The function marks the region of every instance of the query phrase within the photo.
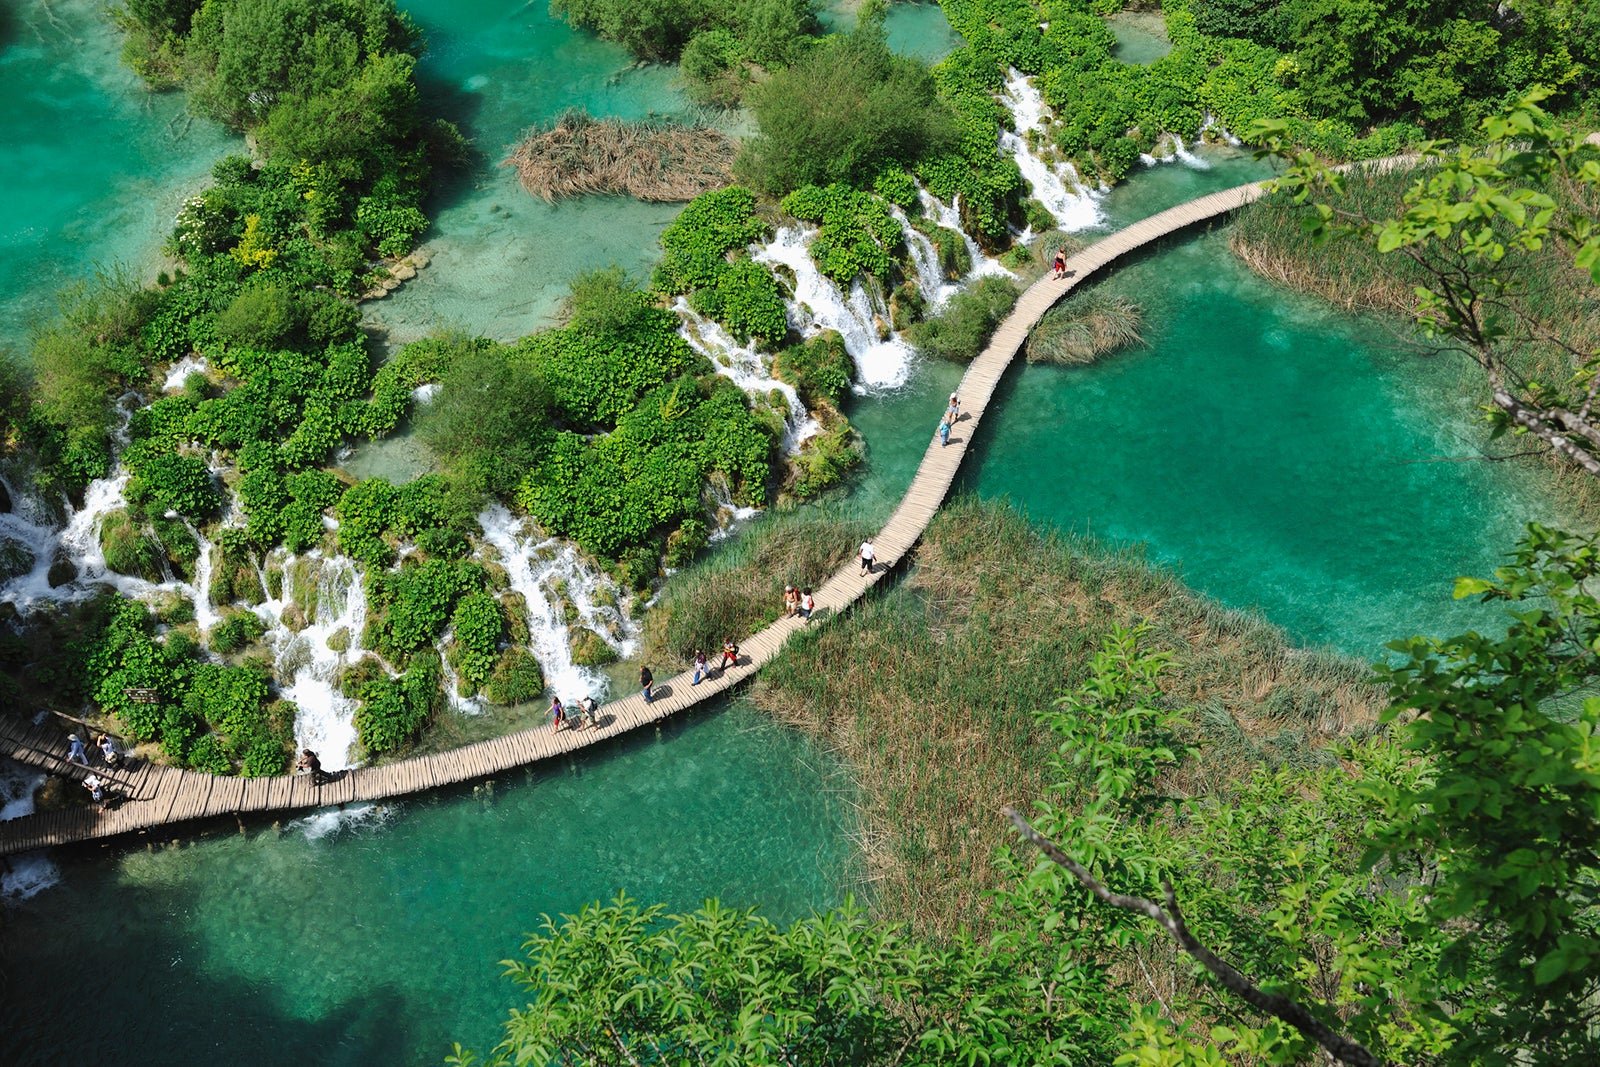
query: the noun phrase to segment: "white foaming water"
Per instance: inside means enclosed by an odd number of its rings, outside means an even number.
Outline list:
[[[288,828],[300,832],[309,841],[321,840],[345,830],[368,826],[376,828],[387,822],[397,810],[393,802],[352,804],[343,807],[318,809],[311,814],[286,824]]]
[[[1083,190],[1081,178],[1071,164],[1063,161],[1052,166],[1034,154],[1027,145],[1026,134],[1040,126],[1045,117],[1045,106],[1040,94],[1021,72],[1011,67],[1000,100],[1013,114],[1016,131],[1001,131],[999,138],[1000,148],[1014,159],[1023,175],[1032,188],[1034,197],[1051,213],[1060,229],[1069,232],[1093,227],[1101,222],[1098,193]]]
[[[914,351],[902,338],[890,331],[887,339],[880,339],[879,320],[887,321],[888,310],[877,305],[858,278],[852,285],[849,298],[818,269],[808,250],[817,230],[782,226],[772,241],[758,249],[753,257],[759,262],[787,267],[794,275],[794,294],[787,304],[790,324],[807,339],[829,328],[839,332],[857,367],[861,385],[873,390],[899,387],[907,380]]]
[[[942,228],[951,230],[962,238],[971,262],[971,269],[955,283],[946,278],[935,247],[928,237],[915,229],[899,207],[891,204],[890,211],[901,224],[906,236],[919,286],[933,309],[938,310],[968,281],[981,276],[991,275],[1015,278],[1014,274],[984,252],[960,226],[959,197],[948,207],[919,186],[919,196],[926,216]]]
[[[486,541],[498,550],[512,590],[522,595],[526,604],[531,650],[539,662],[548,687],[565,701],[580,696],[604,697],[608,681],[600,671],[573,663],[567,625],[549,587],[559,580],[565,583],[565,594],[575,607],[581,621],[605,639],[621,658],[631,655],[637,647],[636,628],[623,610],[601,605],[598,592],[603,588],[616,595],[608,580],[587,568],[572,545],[528,531],[529,524],[513,516],[503,505],[493,504],[478,517]]]
[[[170,392],[182,389],[188,376],[193,373],[205,373],[210,369],[205,355],[194,354],[183,358],[171,364],[163,383],[163,390]]]
[[[20,854],[0,859],[0,901],[13,902],[25,900],[60,881],[60,870],[45,851]],[[0,761],[0,821],[34,813],[33,791],[46,779],[44,773],[10,761]]]
[[[780,393],[785,401],[783,446],[786,453],[793,454],[802,442],[821,431],[821,426],[810,416],[793,386],[772,377],[767,360],[750,345],[740,345],[718,324],[701,316],[690,307],[686,299],[680,297],[672,307],[682,320],[679,333],[694,350],[706,356],[719,374],[729,378],[744,391],[766,401],[774,390]]]
[[[1170,133],[1163,135],[1162,141],[1171,148],[1171,152],[1158,155],[1141,153],[1140,160],[1146,166],[1154,166],[1166,163],[1178,162],[1193,169],[1202,170],[1210,170],[1210,163],[1189,151],[1181,137],[1175,134]],[[1158,144],[1158,149],[1162,146]]]
[[[714,544],[731,537],[742,523],[746,522],[760,514],[762,509],[751,507],[741,507],[734,504],[727,486],[720,481],[715,480],[708,483],[707,492],[711,495],[718,527],[710,532],[708,540]]]
[[[288,600],[269,601],[255,610],[271,627],[264,640],[276,650],[275,667],[280,678],[292,679],[281,694],[298,706],[295,729],[297,747],[315,750],[324,769],[337,770],[350,766],[350,754],[358,738],[353,719],[357,703],[339,692],[335,683],[340,667],[359,658],[367,611],[362,577],[354,562],[346,557],[325,558],[315,549],[303,557],[285,559],[285,597],[291,594],[290,573],[298,566],[315,568],[316,603],[313,611],[308,605],[297,605],[307,614],[307,625],[297,634],[281,622]],[[342,629],[346,631],[349,646],[344,653],[329,648],[327,639]]]
[[[461,714],[474,715],[483,714],[487,709],[485,703],[478,697],[461,697],[458,687],[460,679],[449,659],[443,652],[453,637],[453,628],[447,628],[440,638],[439,644],[441,649],[440,660],[442,683],[447,703],[451,709]]]
[[[1234,147],[1243,147],[1243,141],[1236,136],[1219,122],[1212,113],[1207,112],[1203,115],[1199,133],[1203,136],[1208,131],[1214,131],[1228,144]]]

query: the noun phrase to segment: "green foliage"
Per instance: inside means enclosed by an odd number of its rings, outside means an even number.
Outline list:
[[[914,326],[908,333],[908,340],[927,355],[967,363],[980,353],[991,335],[1014,305],[1019,295],[1014,283],[1003,277],[985,276],[951,298],[942,313]]]
[[[950,111],[937,95],[930,71],[916,60],[897,55],[888,48],[882,22],[882,5],[866,8],[860,24],[852,33],[827,36],[747,94],[761,132],[745,142],[734,168],[741,181],[777,196],[807,185],[825,186],[836,182],[866,188],[879,174],[897,165],[910,168],[920,159],[935,157],[955,143],[956,128]]]
[[[221,497],[214,483],[210,469],[204,460],[194,456],[166,454],[153,457],[141,465],[128,484],[125,495],[131,504],[159,515],[169,511],[193,519],[202,519],[220,510]]]
[[[897,266],[904,239],[901,227],[881,199],[844,185],[833,184],[823,188],[806,184],[782,200],[782,209],[796,218],[819,223],[820,229],[809,250],[822,273],[846,287],[860,274],[867,274],[886,282]]]
[[[405,747],[432,715],[431,703],[414,701],[414,695],[429,701],[425,686],[408,686],[405,680],[394,680],[380,674],[360,682],[354,694],[360,702],[354,719],[360,741],[369,754],[376,755],[397,751]]]
[[[830,330],[823,332],[801,344],[782,350],[773,358],[773,374],[794,387],[802,400],[809,408],[824,403],[837,406],[848,390],[857,370],[839,332]]]
[[[806,440],[799,451],[792,459],[794,478],[791,488],[793,495],[800,499],[807,499],[837,484],[861,462],[862,457],[855,431],[844,416],[837,415],[828,421],[824,431]]]
[[[233,654],[265,634],[267,625],[256,613],[240,610],[225,611],[223,620],[209,631],[208,639],[213,649],[222,654]]]
[[[742,258],[719,271],[714,284],[694,291],[689,301],[693,309],[724,324],[738,341],[745,342],[753,339],[770,345],[782,339],[788,330],[786,307],[772,274],[763,266],[747,258]]]
[[[470,685],[474,691],[488,683],[499,659],[499,646],[504,627],[499,604],[490,592],[478,591],[460,597],[449,622],[459,651],[455,666],[458,672]]]
[[[476,566],[437,558],[415,564],[408,558],[399,570],[370,570],[367,577],[369,616],[364,644],[396,664],[404,663],[411,654],[433,643],[442,632],[459,597],[482,586],[482,573]],[[469,622],[481,623],[481,618],[469,614]],[[500,622],[497,609],[494,621]]]
[[[162,552],[160,547],[130,515],[126,509],[118,509],[106,514],[101,521],[99,535],[100,545],[108,570],[155,582],[162,581]]]
[[[456,358],[442,375],[440,392],[420,411],[417,421],[418,432],[455,479],[480,494],[509,495],[535,465],[542,446],[551,433],[552,407],[551,389],[536,367],[514,356],[501,345],[470,350]]]
[[[217,317],[213,328],[218,338],[227,343],[257,349],[272,349],[294,329],[294,298],[286,286],[270,284],[252,286],[241,291]]]
[[[346,489],[335,508],[339,526],[339,547],[341,552],[365,563],[371,568],[385,567],[392,561],[394,552],[383,536],[393,523],[394,487],[385,480],[373,478],[358,483]]]
[[[501,654],[484,689],[485,698],[492,704],[504,706],[529,703],[539,698],[544,689],[544,679],[537,659],[525,648],[515,645]]]
[[[726,263],[726,255],[770,236],[770,227],[755,214],[756,196],[747,189],[736,185],[703,193],[690,202],[663,232],[660,239],[664,257],[656,269],[652,283],[660,291],[671,294],[688,293],[714,284]]]

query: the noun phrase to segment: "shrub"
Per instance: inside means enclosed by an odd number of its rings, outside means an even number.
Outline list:
[[[474,692],[488,682],[498,660],[498,648],[503,632],[503,621],[498,603],[491,593],[479,590],[461,597],[451,617],[451,624],[458,651],[455,667]]]
[[[504,706],[528,703],[538,699],[544,690],[545,682],[538,662],[526,648],[512,647],[501,654],[484,689],[485,698],[491,703]]]
[[[241,777],[269,777],[284,773],[287,769],[289,761],[289,752],[287,746],[277,739],[263,737],[253,742],[244,756]]]
[[[821,333],[802,344],[785,349],[773,358],[773,374],[794,387],[804,403],[813,408],[822,403],[837,405],[848,390],[856,369],[841,335],[836,331],[829,330]]]
[[[926,354],[959,362],[967,362],[976,357],[1018,298],[1017,288],[1009,279],[987,275],[953,297],[940,315],[916,325],[908,334],[908,340]]]
[[[889,212],[885,202],[869,194],[837,183],[824,188],[808,185],[798,189],[783,200],[782,209],[797,218],[820,223],[820,229],[809,250],[822,273],[841,285],[847,287],[858,274],[868,274],[886,282],[897,267],[904,238],[900,224]]]
[[[159,546],[129,514],[124,508],[107,513],[102,519],[99,534],[100,545],[107,567],[114,572],[157,582],[162,580],[162,560],[164,553]]]
[[[236,652],[265,634],[267,627],[265,622],[253,612],[238,610],[225,612],[224,620],[213,627],[208,636],[211,647],[219,653],[226,655]]]
[[[393,559],[393,551],[383,538],[393,519],[394,487],[384,479],[373,478],[358,483],[345,490],[338,503],[336,513],[339,523],[339,549],[345,554],[366,563],[369,568],[386,567]]]
[[[128,483],[124,494],[130,503],[159,515],[169,511],[194,519],[202,519],[220,510],[221,498],[207,463],[198,457],[170,453],[153,457],[143,462]]]
[[[204,734],[187,746],[184,762],[191,769],[215,775],[231,774],[233,770],[233,765],[220,739],[214,734]]]
[[[756,196],[741,186],[729,186],[696,196],[663,232],[660,241],[664,255],[653,276],[653,287],[670,294],[686,293],[714,284],[726,263],[726,254],[764,239],[770,232],[768,225],[755,215]]]
[[[408,743],[425,723],[428,710],[412,706],[401,683],[386,677],[380,676],[360,683],[357,695],[360,703],[354,719],[362,745],[373,755],[396,751]]]
[[[219,339],[233,345],[264,350],[275,348],[295,328],[295,296],[287,287],[278,284],[266,283],[249,287],[239,293],[216,318],[214,329]]]

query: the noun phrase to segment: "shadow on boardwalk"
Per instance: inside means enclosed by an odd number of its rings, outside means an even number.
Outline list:
[[[607,704],[600,710],[598,728],[556,732],[544,725],[444,752],[358,769],[319,785],[306,776],[255,778],[222,777],[151,765],[101,773],[123,799],[103,814],[91,806],[20,817],[0,823],[0,855],[70,842],[109,837],[185,821],[234,814],[293,810],[403,795],[479,778],[600,743],[715,698],[748,679],[778,653],[803,620],[784,617],[741,643],[740,662],[692,687],[689,672],[662,681],[649,705],[637,694]],[[944,501],[1001,378],[1039,317],[1075,286],[1116,259],[1168,235],[1232,211],[1262,196],[1266,184],[1254,183],[1200,197],[1122,229],[1069,258],[1064,280],[1045,276],[1027,290],[961,379],[961,434],[944,447],[934,438],[896,511],[873,540],[878,564],[864,577],[855,561],[846,564],[814,593],[822,618],[848,608],[898,564],[920,537]],[[0,754],[33,766],[82,778],[89,770],[65,763],[62,731],[51,723],[19,735],[0,725]]]

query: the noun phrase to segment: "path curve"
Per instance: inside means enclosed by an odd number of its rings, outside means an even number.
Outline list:
[[[739,664],[695,687],[688,671],[657,686],[657,699],[647,706],[638,693],[601,707],[598,729],[554,732],[546,725],[443,752],[350,771],[333,783],[314,787],[306,775],[246,779],[145,764],[126,772],[93,769],[128,799],[103,815],[91,805],[0,821],[0,855],[79,841],[111,837],[195,819],[275,811],[289,811],[392,797],[474,780],[595,745],[717,697],[746,680],[777,654],[802,621],[785,617],[742,642]],[[911,550],[943,503],[1002,376],[1036,322],[1071,289],[1116,259],[1166,236],[1240,208],[1266,194],[1268,181],[1227,189],[1181,204],[1113,233],[1069,258],[1066,280],[1043,277],[1026,291],[966,372],[959,387],[963,414],[946,447],[931,434],[937,419],[929,413],[930,444],[903,499],[873,542],[879,565],[865,578],[854,561],[837,571],[815,593],[817,608],[838,613],[857,601]],[[23,736],[0,722],[0,756],[80,779],[88,772],[63,760],[64,732],[51,718]]]

